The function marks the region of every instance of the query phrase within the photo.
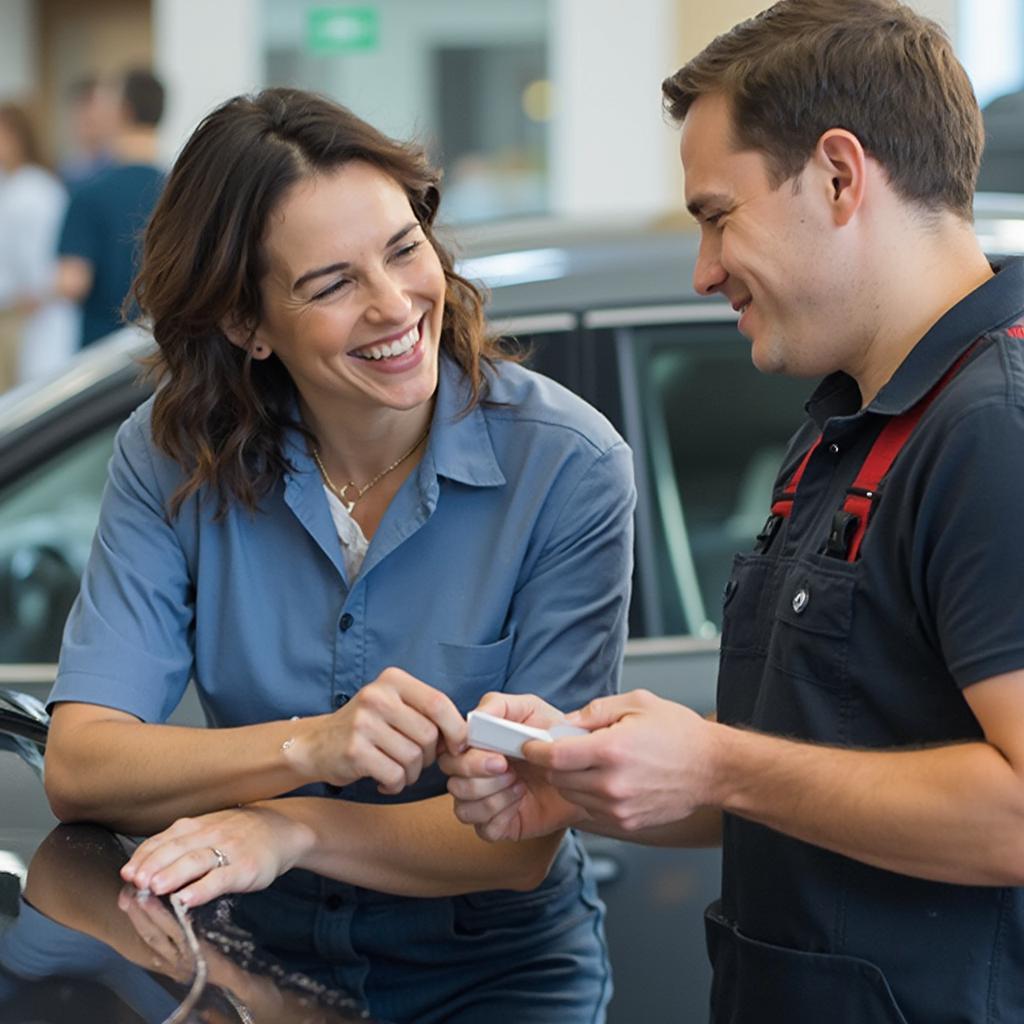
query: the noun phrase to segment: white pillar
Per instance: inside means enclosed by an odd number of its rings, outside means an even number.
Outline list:
[[[674,130],[667,125],[661,112],[660,83],[676,69],[678,52],[676,4],[671,0],[557,0],[551,0],[550,60],[557,108],[552,125],[552,212],[576,218],[603,215],[610,211],[630,217],[652,214],[680,204],[681,181]]]
[[[200,119],[220,102],[234,95],[260,88],[262,84],[262,50],[260,4],[257,0],[153,0],[154,66],[168,90],[167,108],[161,127],[161,155],[169,164]]]
[[[24,100],[31,98],[38,88],[38,70],[35,57],[38,49],[34,0],[0,0],[0,93],[0,99]]]

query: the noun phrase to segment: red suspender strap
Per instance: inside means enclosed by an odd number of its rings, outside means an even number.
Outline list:
[[[914,406],[901,415],[891,418],[878,435],[845,499],[843,507],[835,514],[825,553],[853,563],[858,557],[878,490],[887,473],[928,407],[960,370],[978,344],[977,339],[957,360],[930,391]],[[773,503],[768,522],[758,538],[762,550],[766,549],[782,520],[791,515],[798,488],[811,456],[821,443],[820,435],[801,460],[780,497]],[[1006,329],[1008,336],[1024,340],[1024,320]]]
[[[939,381],[915,406],[888,422],[877,437],[853,484],[849,489],[841,511],[834,519],[828,547],[830,553],[845,557],[848,562],[856,562],[869,521],[875,496],[882,481],[928,407],[960,370],[977,344],[976,340],[947,371]]]
[[[821,442],[821,436],[819,436],[808,450],[798,465],[780,498],[772,506],[771,515],[786,518],[791,514],[796,492],[811,456]]]

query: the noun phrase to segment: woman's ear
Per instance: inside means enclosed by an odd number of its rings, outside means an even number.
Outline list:
[[[237,321],[221,323],[221,330],[230,343],[250,354],[251,358],[258,360],[264,360],[272,354],[271,348],[257,338],[257,330],[251,330],[241,325]]]

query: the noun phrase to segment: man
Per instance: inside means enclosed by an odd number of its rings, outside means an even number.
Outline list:
[[[716,722],[641,691],[598,700],[570,717],[593,735],[525,745],[526,765],[476,750],[444,761],[459,817],[490,839],[523,839],[566,825],[655,845],[723,844],[722,898],[707,911],[714,1022],[923,1022],[1024,1021],[1024,592],[1015,537],[1024,511],[1024,328],[1024,261],[990,267],[971,231],[971,204],[983,134],[970,84],[941,29],[894,0],[784,0],[715,41],[663,85],[669,111],[681,122],[686,199],[702,230],[694,283],[700,293],[721,293],[737,309],[757,367],[764,372],[823,377],[778,476],[773,513],[754,550],[738,557],[726,593]],[[558,714],[536,698],[489,695],[483,709],[543,727]]]
[[[136,243],[163,184],[163,174],[155,165],[157,154],[157,126],[163,111],[164,91],[160,82],[148,71],[138,70],[127,72],[120,81],[119,125],[113,146],[113,164],[80,185],[71,198],[58,247],[57,294],[82,305],[81,345],[85,347],[121,326],[120,310],[136,271]]]
[[[112,162],[111,149],[120,124],[119,105],[116,90],[98,76],[90,75],[75,81],[68,91],[68,123],[72,152],[59,166],[59,174],[70,194],[99,172],[110,166]]]

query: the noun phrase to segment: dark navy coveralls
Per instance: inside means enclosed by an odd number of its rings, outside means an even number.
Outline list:
[[[790,513],[754,552],[737,556],[726,592],[718,698],[718,720],[796,739],[853,748],[893,749],[983,739],[983,734],[961,692],[972,683],[1024,667],[1024,330],[1010,328],[1024,317],[1024,261],[1014,260],[938,320],[863,412],[856,383],[843,373],[825,379],[807,405],[812,420],[795,437],[776,486],[777,498],[820,431],[822,439],[808,461]],[[714,969],[713,1024],[1021,1024],[1024,1020],[1024,889],[940,884],[881,870],[727,814],[724,821],[722,898],[707,910],[707,938]],[[923,399],[966,351],[968,356],[927,408],[892,466],[877,496],[857,561],[824,552],[833,521],[882,427]]]

